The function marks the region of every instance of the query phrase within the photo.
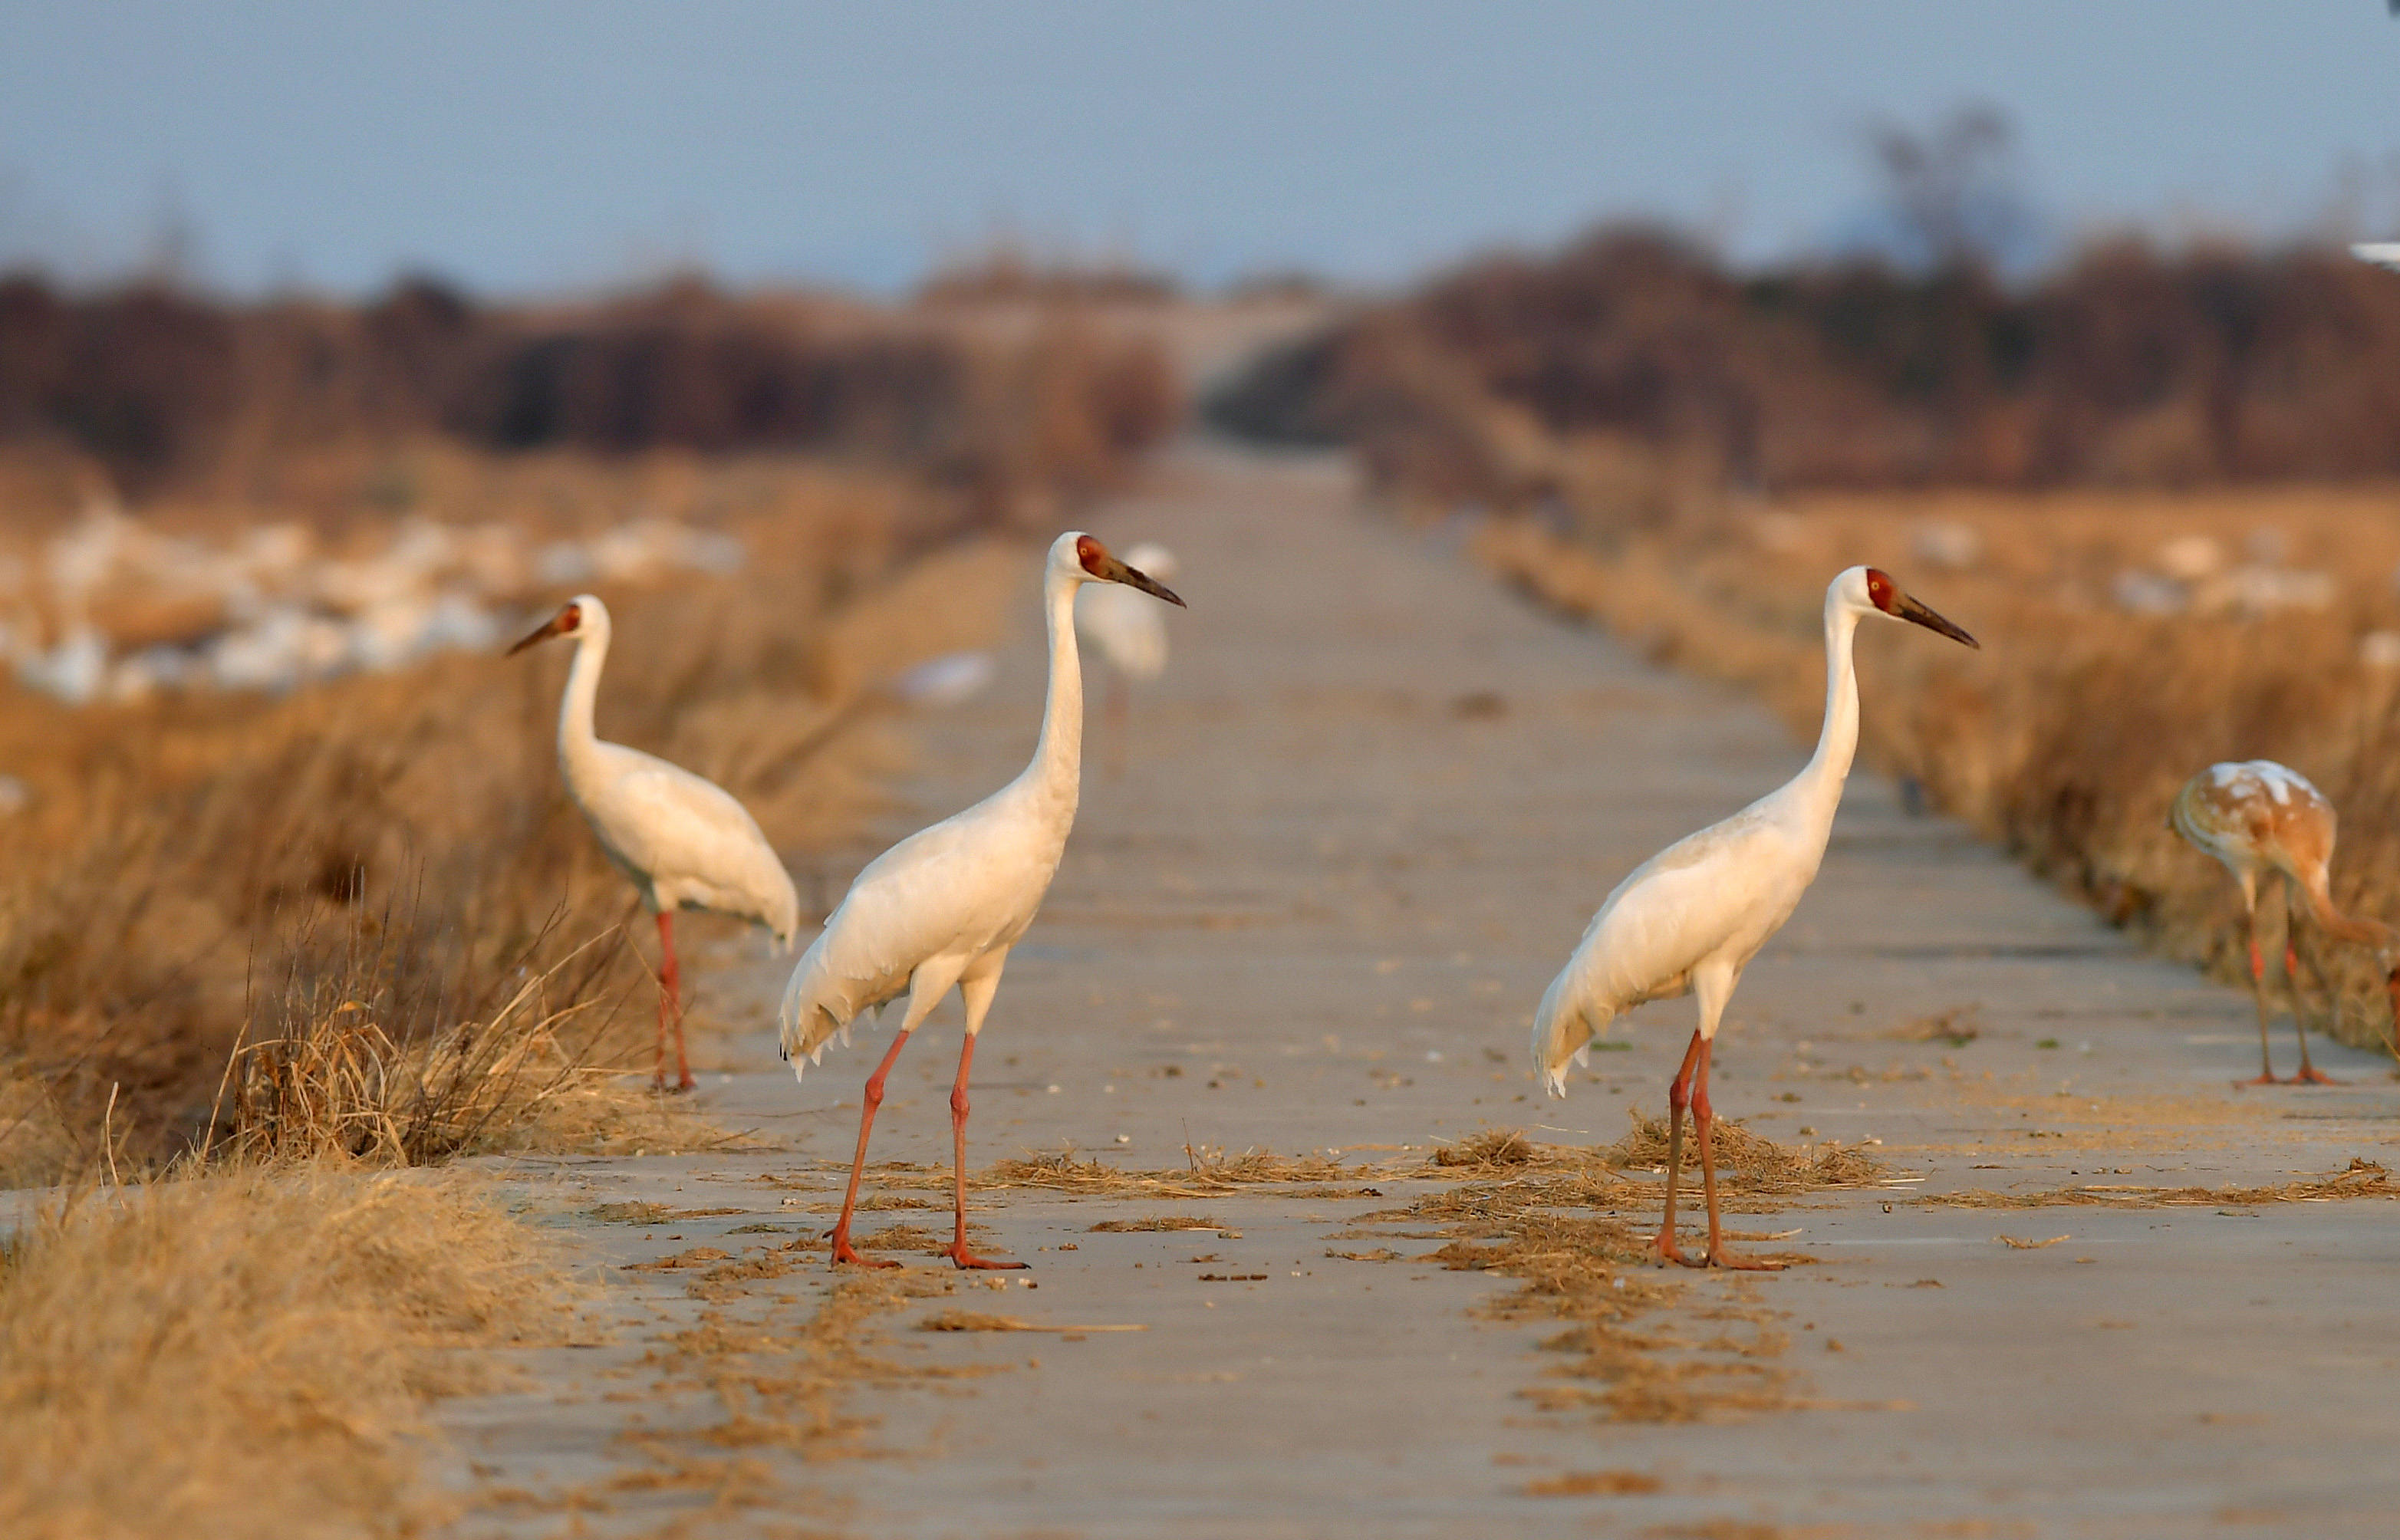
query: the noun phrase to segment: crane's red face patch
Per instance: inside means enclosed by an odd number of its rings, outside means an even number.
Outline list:
[[[1896,586],[1889,577],[1878,569],[1869,568],[1865,574],[1871,602],[1886,613],[1895,613],[1894,606],[1898,592]]]
[[[580,627],[581,617],[580,605],[570,603],[563,607],[557,619],[557,629],[562,634],[572,633]]]
[[[1076,546],[1076,552],[1079,563],[1086,572],[1096,577],[1102,576],[1109,562],[1109,556],[1104,547],[1095,538],[1089,536],[1079,537]]]

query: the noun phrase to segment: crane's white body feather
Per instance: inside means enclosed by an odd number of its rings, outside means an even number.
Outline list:
[[[821,934],[799,959],[782,1000],[780,1048],[798,1076],[837,1034],[846,1044],[852,1022],[905,992],[910,997],[904,1030],[913,1030],[954,984],[961,988],[969,1035],[979,1032],[1007,955],[1032,922],[1059,863],[1078,807],[1084,690],[1073,616],[1077,593],[1091,579],[1077,557],[1078,533],[1070,532],[1054,543],[1045,570],[1044,597],[1051,673],[1040,742],[1027,770],[991,797],[903,840],[863,869]]]
[[[611,638],[609,612],[597,597],[578,596],[577,650],[560,711],[558,751],[566,789],[610,861],[633,881],[647,907],[661,914],[696,907],[747,920],[771,932],[780,948],[793,944],[798,925],[798,898],[790,876],[755,820],[733,796],[699,775],[642,751],[598,740],[593,726],[594,698]]]
[[[1881,612],[1868,595],[1865,567],[1853,567],[1834,578],[1824,604],[1829,683],[1826,715],[1817,752],[1797,777],[1732,816],[1674,843],[1636,868],[1607,896],[1569,961],[1548,988],[1535,1014],[1531,1043],[1537,1075],[1551,1095],[1563,1097],[1567,1069],[1587,1062],[1590,1044],[1615,1016],[1648,1002],[1694,993],[1699,996],[1701,1037],[1711,1041],[1742,970],[1793,913],[1820,867],[1857,741],[1858,700],[1852,652],[1856,624],[1863,615]]]

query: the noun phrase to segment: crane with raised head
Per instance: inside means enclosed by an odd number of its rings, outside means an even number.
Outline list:
[[[1695,994],[1699,1021],[1669,1091],[1670,1132],[1663,1220],[1653,1247],[1659,1259],[1695,1266],[1771,1270],[1780,1264],[1736,1257],[1722,1243],[1715,1182],[1709,1077],[1713,1038],[1744,968],[1790,916],[1819,870],[1858,740],[1859,694],[1852,655],[1856,627],[1869,615],[1911,621],[1972,647],[1979,646],[1966,632],[1905,593],[1879,569],[1856,566],[1838,574],[1826,592],[1823,619],[1828,680],[1823,723],[1814,756],[1793,780],[1743,810],[1668,847],[1630,872],[1607,897],[1535,1012],[1531,1042],[1536,1072],[1553,1097],[1564,1097],[1566,1070],[1586,1060],[1591,1043],[1613,1017],[1646,1002]],[[1688,1107],[1697,1138],[1708,1219],[1707,1251],[1701,1260],[1687,1257],[1676,1243],[1675,1214],[1684,1113]]]
[[[1049,684],[1037,746],[1026,770],[989,797],[903,840],[865,867],[795,969],[782,1001],[780,1047],[798,1076],[860,1015],[907,993],[906,1012],[887,1053],[866,1083],[857,1144],[843,1206],[831,1236],[834,1262],[890,1266],[855,1251],[849,1239],[869,1138],[887,1076],[910,1036],[955,986],[965,1010],[963,1041],[950,1102],[954,1143],[955,1238],[948,1254],[960,1268],[1018,1268],[977,1256],[966,1244],[964,1163],[971,1060],[1011,948],[1030,927],[1059,864],[1079,802],[1084,698],[1073,612],[1077,591],[1095,580],[1128,586],[1180,606],[1184,601],[1147,575],[1114,557],[1093,536],[1069,531],[1051,545],[1044,568],[1043,597],[1049,653]]]
[[[770,931],[779,948],[788,947],[797,936],[799,905],[789,873],[754,819],[735,797],[710,781],[654,756],[597,738],[594,723],[596,693],[611,640],[611,618],[602,600],[586,593],[566,603],[550,620],[509,648],[511,657],[553,636],[573,636],[577,646],[562,699],[556,745],[566,786],[608,859],[634,883],[643,905],[655,915],[662,956],[654,1083],[663,1089],[666,1043],[672,1027],[678,1073],[676,1091],[691,1090],[672,919],[681,909],[706,910],[750,921]]]

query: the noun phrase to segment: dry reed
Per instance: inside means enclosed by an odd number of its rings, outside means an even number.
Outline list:
[[[564,1334],[574,1296],[526,1231],[457,1184],[324,1172],[300,1177],[245,1173],[79,1192],[42,1207],[0,1251],[0,1529],[24,1540],[139,1540],[199,1533],[268,1533],[295,1536],[406,1533],[434,1516],[409,1493],[410,1438],[421,1431],[420,1402],[487,1383],[470,1350]]]
[[[32,804],[0,830],[0,1054],[48,1085],[47,1108],[72,1136],[33,1138],[15,1101],[0,1137],[11,1180],[39,1181],[91,1162],[110,1101],[126,1156],[143,1165],[214,1138],[263,1153],[340,1149],[409,1161],[547,1138],[587,1149],[655,1114],[597,1070],[642,1068],[652,979],[642,947],[620,939],[632,899],[561,793],[551,743],[563,650],[512,661],[452,654],[401,675],[351,676],[283,698],[174,698],[75,711],[0,686],[0,752],[32,789]],[[988,636],[1017,556],[985,542],[917,556],[941,524],[910,525],[910,494],[888,482],[793,463],[484,461],[430,445],[412,461],[433,497],[529,521],[595,518],[628,497],[739,534],[755,554],[742,574],[615,594],[619,639],[601,697],[602,732],[684,763],[741,795],[782,850],[798,854],[804,906],[829,887],[810,864],[877,805],[895,756],[887,732],[857,703],[897,669]],[[706,968],[692,970],[694,1027],[716,1020]],[[211,1113],[290,1124],[238,1129]],[[687,932],[702,947],[719,927],[705,920]],[[232,516],[196,504],[190,520]]]

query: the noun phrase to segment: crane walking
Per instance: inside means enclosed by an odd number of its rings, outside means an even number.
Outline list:
[[[950,1101],[954,1143],[956,1238],[948,1254],[960,1268],[1020,1268],[1024,1263],[989,1261],[968,1249],[966,1231],[964,1165],[971,1059],[1010,949],[1030,927],[1061,858],[1079,802],[1084,700],[1072,607],[1079,589],[1095,580],[1126,585],[1180,606],[1180,597],[1111,554],[1090,535],[1070,531],[1051,546],[1043,573],[1050,679],[1038,743],[1027,770],[988,798],[903,840],[863,869],[820,934],[799,960],[782,1000],[780,1047],[798,1077],[837,1033],[847,1043],[852,1019],[907,992],[906,1012],[891,1046],[866,1083],[857,1145],[842,1210],[831,1236],[834,1262],[892,1266],[858,1253],[849,1240],[869,1136],[888,1074],[911,1034],[955,985],[964,1004],[964,1037]]]
[[[1686,1265],[1769,1270],[1781,1265],[1735,1257],[1722,1244],[1715,1187],[1709,1076],[1713,1039],[1744,967],[1789,917],[1818,871],[1856,746],[1860,708],[1852,649],[1857,623],[1870,614],[1912,621],[1972,647],[1980,646],[1966,632],[1906,594],[1881,570],[1857,566],[1839,574],[1827,589],[1823,614],[1828,679],[1823,725],[1814,756],[1793,780],[1739,812],[1667,848],[1636,868],[1606,898],[1570,960],[1545,992],[1534,1018],[1531,1043],[1537,1074],[1553,1097],[1563,1097],[1569,1062],[1584,1063],[1591,1043],[1614,1016],[1647,1002],[1696,994],[1699,1022],[1669,1091],[1670,1121],[1664,1215],[1654,1247],[1658,1258]],[[1697,1261],[1681,1252],[1675,1235],[1675,1207],[1685,1107],[1689,1107],[1698,1141],[1708,1217],[1707,1255]]]
[[[578,644],[562,700],[557,734],[558,756],[566,788],[609,860],[634,882],[644,906],[655,914],[662,955],[654,1083],[663,1090],[666,1041],[672,1024],[678,1072],[677,1092],[692,1089],[684,1033],[672,916],[680,908],[709,910],[761,925],[772,934],[779,949],[791,946],[798,925],[798,899],[787,870],[749,812],[730,794],[699,775],[641,751],[597,739],[593,706],[611,636],[610,614],[600,599],[584,593],[564,605],[550,620],[510,648],[511,657],[553,636],[572,635]]]
[[[2282,876],[2286,913],[2284,974],[2299,1043],[2300,1067],[2289,1084],[2339,1084],[2311,1064],[2295,939],[2304,906],[2323,929],[2338,940],[2368,946],[2375,951],[2395,1007],[2395,1038],[2400,1038],[2400,932],[2381,922],[2344,916],[2330,900],[2328,873],[2338,825],[2332,804],[2304,776],[2272,760],[2216,763],[2183,785],[2170,807],[2168,825],[2189,842],[2224,865],[2241,888],[2244,907],[2247,950],[2261,1043],[2262,1072],[2245,1084],[2276,1084],[2269,1048],[2270,1007],[2265,982],[2265,964],[2257,936],[2257,890],[2262,877],[2273,872]]]

